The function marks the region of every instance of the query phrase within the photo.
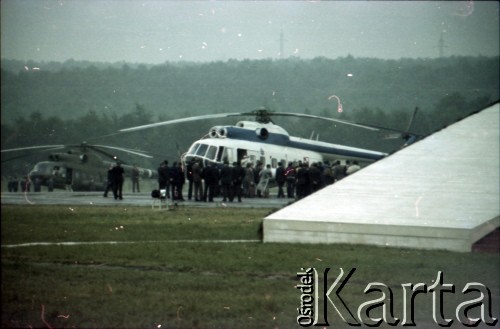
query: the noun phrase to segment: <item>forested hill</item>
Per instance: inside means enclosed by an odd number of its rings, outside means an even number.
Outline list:
[[[381,110],[385,112],[410,111],[417,106],[423,110],[432,111],[441,100],[452,95],[458,95],[468,102],[479,98],[485,103],[499,99],[499,57],[455,57],[436,59],[414,59],[386,60],[348,57],[336,59],[317,58],[308,61],[294,58],[282,60],[253,60],[204,63],[167,63],[160,65],[144,65],[120,63],[110,64],[70,61],[63,63],[27,63],[2,59],[1,86],[1,118],[3,124],[13,123],[17,118],[25,118],[35,112],[47,117],[55,116],[63,120],[79,118],[91,112],[108,116],[120,116],[133,111],[138,104],[152,114],[152,119],[166,119],[212,113],[250,111],[265,105],[271,110],[306,113],[331,116],[337,107],[336,102],[327,98],[331,95],[337,95],[341,99],[344,109],[354,113],[362,109]]]

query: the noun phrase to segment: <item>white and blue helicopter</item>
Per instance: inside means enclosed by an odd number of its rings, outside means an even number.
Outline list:
[[[271,116],[289,116],[323,120],[350,125],[375,131],[386,130],[398,132],[397,137],[402,137],[408,142],[413,141],[417,135],[393,129],[367,125],[349,121],[298,113],[276,112],[268,111],[265,107],[251,112],[214,114],[191,117],[165,121],[122,129],[119,132],[129,132],[156,127],[195,121],[230,117],[255,115],[256,121],[240,121],[233,125],[213,126],[204,137],[194,142],[182,157],[182,161],[185,165],[195,158],[201,159],[205,165],[210,164],[221,165],[226,161],[230,163],[239,162],[243,166],[249,163],[255,164],[259,162],[264,165],[270,164],[274,170],[280,162],[284,164],[303,162],[313,163],[339,160],[344,162],[350,160],[366,164],[380,159],[388,155],[386,153],[365,149],[291,136],[285,129],[272,122]],[[409,131],[418,108],[416,108],[407,130]]]

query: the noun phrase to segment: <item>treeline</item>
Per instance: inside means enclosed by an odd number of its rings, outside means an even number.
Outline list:
[[[415,107],[420,108],[412,131],[426,135],[497,100],[499,96],[499,57],[456,57],[437,59],[416,59],[384,60],[347,57],[333,60],[324,58],[310,60],[288,59],[284,60],[236,61],[205,63],[166,63],[162,65],[134,65],[121,63],[109,64],[69,61],[65,63],[30,63],[2,60],[1,83],[2,103],[2,150],[33,145],[78,144],[84,142],[124,147],[152,152],[156,156],[154,160],[136,159],[130,160],[144,166],[156,168],[162,159],[174,159],[187,150],[191,143],[206,134],[212,125],[234,124],[238,120],[254,120],[248,117],[198,121],[116,135],[118,129],[171,119],[215,113],[249,112],[262,106],[274,111],[304,113],[336,118],[404,130]],[[402,144],[401,140],[386,140],[384,132],[376,133],[353,127],[315,120],[281,117],[272,119],[295,136],[318,138],[323,141],[390,152]],[[33,157],[7,161],[11,155],[2,154],[2,172],[31,168],[34,162],[46,159],[48,154],[33,152]],[[341,99],[344,111],[338,114],[336,101],[327,99],[333,93]]]
[[[135,109],[120,116],[101,114],[91,111],[76,119],[62,119],[56,116],[45,116],[39,112],[33,112],[27,117],[18,118],[13,124],[2,123],[1,135],[2,150],[40,145],[72,145],[76,148],[83,143],[113,146],[147,152],[155,158],[149,159],[122,152],[110,151],[127,163],[136,163],[140,166],[155,169],[164,158],[176,162],[193,142],[207,134],[210,127],[217,125],[232,125],[239,119],[227,118],[198,121],[160,127],[125,133],[118,132],[122,128],[157,122],[153,113],[140,104],[135,104]],[[285,128],[291,135],[306,138],[311,138],[332,143],[341,144],[387,152],[391,152],[400,148],[404,141],[398,138],[388,139],[393,133],[383,130],[375,132],[356,127],[319,120],[308,120],[303,118],[275,117],[274,122]],[[433,111],[419,111],[410,132],[422,135],[427,135],[476,111],[482,109],[491,103],[490,98],[477,98],[469,101],[461,94],[456,93],[445,97],[438,102]],[[373,124],[403,131],[407,128],[411,115],[411,111],[402,110],[388,113],[378,109],[364,108],[347,113],[336,113],[335,117],[360,123]],[[36,149],[2,154],[2,175],[14,174],[20,176],[30,171],[36,162],[48,160],[48,152]],[[253,120],[250,116],[240,119]],[[322,113],[326,116],[331,117],[328,113]]]
[[[110,64],[69,61],[65,63],[26,63],[2,60],[1,85],[2,122],[10,122],[38,111],[46,116],[56,116],[62,119],[75,119],[91,111],[104,115],[122,115],[133,110],[134,104],[141,104],[155,116],[164,119],[211,113],[245,112],[264,106],[280,111],[303,112],[307,110],[314,114],[336,109],[336,104],[327,98],[333,94],[337,95],[346,109],[377,108],[389,112],[416,107],[429,110],[442,98],[457,92],[469,99],[484,97],[499,99],[499,57],[454,57],[435,59],[412,59],[388,60],[348,57],[336,59],[318,58],[310,60],[304,60],[293,58],[281,60],[252,60],[203,63],[166,63],[158,66],[120,63]]]

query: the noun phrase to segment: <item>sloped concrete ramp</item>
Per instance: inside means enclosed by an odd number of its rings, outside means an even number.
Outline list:
[[[428,249],[437,249],[471,252],[472,244],[500,226],[500,207],[499,104],[497,103],[371,165],[344,179],[308,197],[274,213],[264,219],[264,242],[319,243],[338,243],[361,244]]]

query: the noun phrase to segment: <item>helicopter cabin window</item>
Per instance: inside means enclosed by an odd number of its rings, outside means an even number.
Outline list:
[[[215,160],[217,151],[217,147],[215,146],[209,146],[206,156],[206,158],[211,160]]]
[[[52,171],[52,175],[54,176],[58,176],[59,174],[59,166],[54,166]]]
[[[222,157],[224,152],[224,146],[220,146],[217,153],[216,161],[220,162],[222,161]]]

